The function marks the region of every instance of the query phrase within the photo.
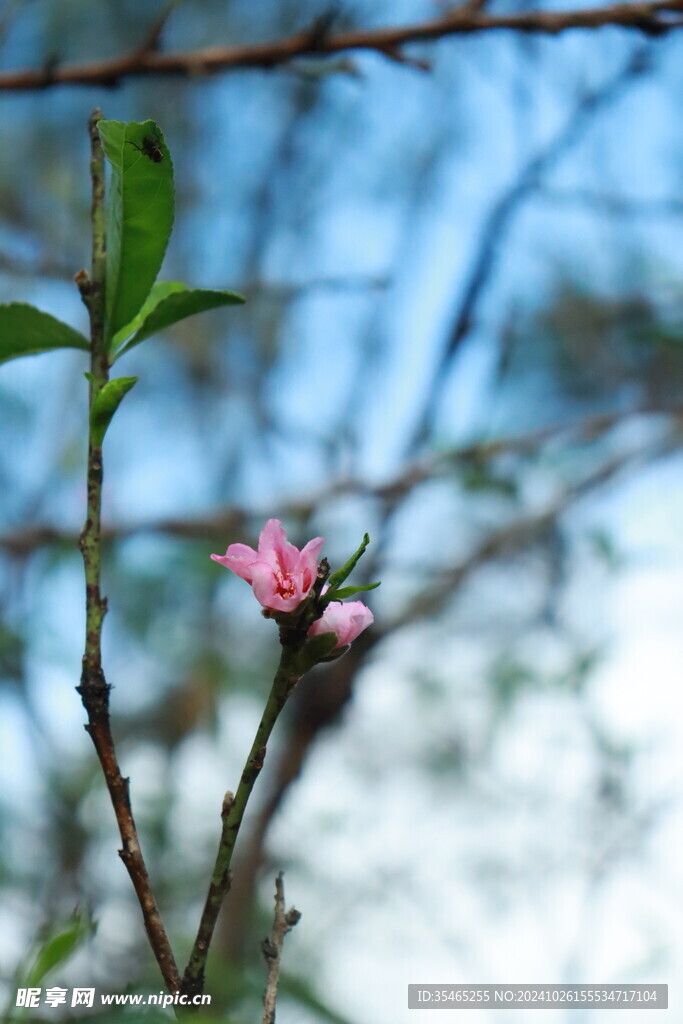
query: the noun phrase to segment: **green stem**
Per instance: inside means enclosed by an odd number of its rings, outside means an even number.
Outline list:
[[[282,649],[280,661],[264,711],[242,773],[236,794],[228,793],[224,801],[222,813],[222,828],[217,855],[209,889],[195,942],[183,977],[182,992],[190,997],[203,992],[206,962],[216,922],[224,899],[230,887],[230,867],[235,846],[246,808],[256,781],[263,766],[267,745],[274,726],[290,694],[301,674],[301,667],[297,660],[298,651],[294,648],[286,646]]]
[[[116,816],[123,846],[119,854],[129,873],[141,908],[149,941],[168,989],[175,993],[180,987],[179,972],[157,907],[142,854],[129,798],[129,780],[123,777],[118,764],[109,718],[109,689],[102,668],[101,639],[107,600],[101,595],[101,512],[103,472],[102,447],[94,443],[90,430],[87,472],[87,513],[79,544],[83,557],[86,586],[86,634],[79,693],[88,716],[87,730],[92,738],[104,775]],[[90,277],[81,271],[77,276],[77,283],[90,314],[91,354],[89,408],[108,379],[109,368],[105,334],[106,237],[105,230],[105,160],[97,125],[103,115],[96,109],[90,120],[92,199],[92,265]]]

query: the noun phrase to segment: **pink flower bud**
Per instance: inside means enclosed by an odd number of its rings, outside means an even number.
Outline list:
[[[308,632],[308,636],[330,632],[336,633],[338,640],[337,647],[346,646],[354,640],[369,626],[374,622],[374,615],[362,601],[352,601],[344,603],[332,601],[327,607],[321,618],[313,623]]]
[[[260,534],[257,551],[244,544],[236,543],[229,546],[224,556],[211,553],[211,558],[228,568],[251,585],[257,600],[266,608],[281,612],[290,612],[296,609],[309,594],[317,575],[318,559],[325,540],[320,537],[310,540],[301,551],[288,541],[281,523],[278,519],[269,519]]]

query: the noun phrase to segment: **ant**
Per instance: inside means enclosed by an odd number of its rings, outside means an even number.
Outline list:
[[[143,138],[141,145],[137,144],[126,139],[127,144],[131,145],[153,162],[158,163],[163,160],[164,155],[158,139],[151,135],[148,135]]]

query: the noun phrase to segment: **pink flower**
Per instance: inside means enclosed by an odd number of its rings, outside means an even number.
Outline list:
[[[374,622],[374,615],[367,606],[360,601],[352,601],[344,603],[332,601],[327,607],[321,618],[313,623],[308,632],[309,636],[330,632],[336,633],[338,640],[337,647],[342,647],[348,645],[354,640],[369,626]]]
[[[211,553],[211,558],[228,568],[251,585],[258,601],[266,608],[281,612],[290,612],[296,609],[308,595],[317,576],[318,560],[325,538],[318,537],[309,541],[301,551],[288,541],[281,523],[278,519],[269,519],[260,534],[257,552],[245,544],[236,543],[229,546],[224,556]]]

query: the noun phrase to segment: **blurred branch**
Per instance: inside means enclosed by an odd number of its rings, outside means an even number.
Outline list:
[[[610,216],[623,217],[648,217],[679,216],[683,214],[683,199],[675,197],[667,198],[630,197],[613,195],[609,193],[584,189],[557,189],[544,187],[539,193],[541,199],[546,200],[556,205],[585,206],[596,212]]]
[[[643,3],[619,3],[581,9],[558,10],[532,10],[496,15],[488,14],[475,3],[466,3],[440,18],[412,25],[331,33],[328,24],[321,28],[319,24],[282,39],[264,43],[225,47],[217,46],[192,51],[161,54],[149,45],[149,36],[131,53],[110,59],[60,67],[58,62],[46,67],[7,71],[0,74],[0,90],[12,91],[44,89],[55,85],[116,86],[128,78],[148,76],[184,76],[194,78],[236,68],[273,68],[301,57],[330,55],[352,50],[367,50],[388,54],[396,60],[401,47],[411,43],[426,43],[452,36],[499,30],[555,35],[571,29],[594,30],[608,25],[657,37],[683,26],[683,0],[651,0]]]
[[[432,380],[422,413],[414,432],[413,446],[417,446],[426,440],[449,365],[473,327],[480,302],[495,270],[503,241],[510,228],[514,216],[526,198],[540,186],[542,177],[575,143],[595,113],[620,95],[623,87],[634,78],[644,73],[648,68],[644,49],[640,48],[620,71],[597,89],[584,95],[558,132],[526,162],[511,185],[499,196],[486,217],[478,238],[477,246],[454,317],[454,324],[446,347],[432,372]]]
[[[148,54],[158,51],[165,26],[176,7],[180,6],[183,0],[170,0],[152,22],[137,49],[137,54],[139,58],[143,58]]]
[[[286,301],[304,297],[313,292],[324,292],[341,293],[357,291],[370,291],[386,289],[391,282],[389,277],[377,274],[361,274],[359,275],[313,277],[299,282],[281,282],[261,280],[254,284],[236,288],[248,301],[258,297],[263,297]]]
[[[264,996],[264,1008],[262,1024],[275,1024],[275,1012],[281,960],[284,937],[298,922],[301,916],[300,912],[293,907],[289,911],[285,911],[283,873],[279,872],[275,880],[276,886],[274,919],[271,937],[264,939],[261,947],[267,966],[267,981]]]
[[[421,619],[430,618],[438,613],[475,570],[496,560],[513,556],[543,540],[572,506],[584,497],[611,481],[623,472],[657,460],[679,449],[681,445],[680,432],[676,431],[662,439],[633,451],[614,457],[564,490],[548,508],[513,521],[488,535],[462,562],[441,572],[436,579],[431,580],[429,587],[415,597],[400,614],[385,624],[381,631],[382,638]]]
[[[421,483],[444,475],[461,466],[485,463],[505,455],[525,457],[533,455],[542,444],[554,440],[593,442],[616,426],[636,416],[652,415],[672,417],[677,422],[683,421],[683,405],[667,408],[648,407],[597,414],[575,422],[560,422],[514,437],[505,437],[452,448],[410,461],[400,472],[384,483],[372,484],[357,478],[344,478],[336,481],[308,497],[278,503],[278,513],[282,518],[305,519],[323,504],[337,497],[354,495],[382,500],[392,507]],[[141,533],[156,533],[187,540],[206,540],[216,537],[223,538],[248,533],[250,521],[263,517],[260,510],[228,506],[207,516],[188,519],[166,518],[131,524],[118,524],[102,528],[102,540],[108,543],[125,540]],[[0,534],[0,549],[15,557],[26,557],[36,550],[49,546],[74,546],[77,539],[74,532],[46,524],[38,524]]]
[[[0,250],[0,272],[15,276],[26,277],[45,277],[73,281],[73,265],[69,266],[64,262],[48,258],[41,258],[37,260],[24,260],[16,257],[7,252]]]

